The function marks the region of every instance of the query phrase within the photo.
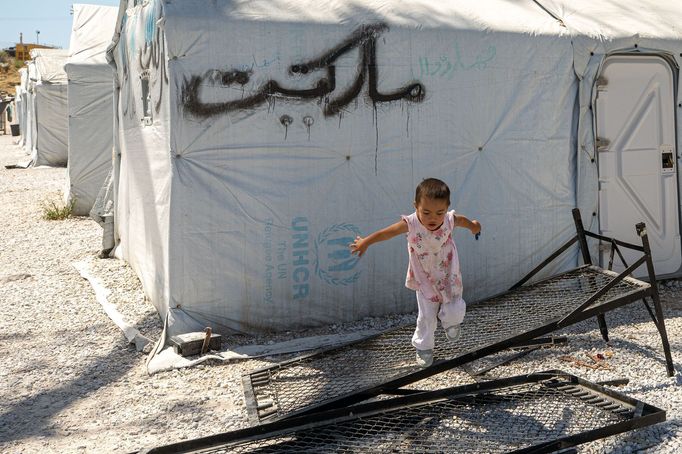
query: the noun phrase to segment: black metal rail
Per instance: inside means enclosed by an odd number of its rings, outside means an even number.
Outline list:
[[[566,373],[555,370],[384,400],[317,413],[314,418],[303,416],[142,451],[150,454],[199,452],[228,453],[277,453],[300,452],[310,453],[387,452],[543,453],[566,449],[580,444],[665,421],[665,412],[658,408]]]

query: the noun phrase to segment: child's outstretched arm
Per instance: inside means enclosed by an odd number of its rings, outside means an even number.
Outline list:
[[[455,214],[455,227],[461,227],[466,228],[470,230],[472,234],[476,235],[481,232],[481,224],[476,220],[469,220],[467,217],[460,214]]]
[[[359,256],[362,256],[370,245],[372,244],[390,239],[400,234],[404,234],[408,232],[408,228],[407,224],[403,219],[383,229],[377,231],[364,238],[357,236],[354,242],[349,245],[350,249],[353,254],[358,253]]]

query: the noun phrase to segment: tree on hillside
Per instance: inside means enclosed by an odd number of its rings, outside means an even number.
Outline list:
[[[7,72],[10,66],[11,62],[11,58],[7,52],[3,50],[0,50],[0,68],[3,72]]]

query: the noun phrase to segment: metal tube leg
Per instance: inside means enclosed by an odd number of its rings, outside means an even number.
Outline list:
[[[591,258],[581,217],[579,209],[575,208],[572,211],[580,248],[584,264],[588,265],[592,264]]]
[[[663,345],[663,352],[665,355],[665,364],[668,371],[668,376],[671,377],[675,374],[675,366],[673,363],[673,358],[670,352],[670,342],[668,342],[668,334],[665,328],[665,322],[663,318],[663,309],[661,306],[661,301],[658,295],[658,288],[656,288],[653,295],[651,295],[651,299],[654,300],[654,310],[656,313],[656,319],[655,323],[659,333],[661,336],[661,342]],[[657,287],[655,280],[652,285],[653,287]]]
[[[606,323],[605,316],[604,314],[601,314],[597,316],[599,328],[602,336],[605,342],[609,342],[608,332],[608,328]]]
[[[656,319],[655,323],[659,331],[661,338],[666,362],[667,372],[669,376],[674,376],[674,366],[671,354],[669,342],[665,325],[664,318],[659,296],[657,284],[646,227],[644,223],[637,223],[636,230],[641,239],[646,259],[646,264],[649,277],[649,282],[651,286],[652,294],[651,296],[654,303],[654,308],[656,315]]]
[[[592,265],[592,262],[586,237],[584,227],[579,209],[575,208],[572,211],[573,216],[580,249],[582,254],[583,262],[588,265]],[[598,325],[602,336],[605,341],[608,342],[608,329],[606,323],[605,316],[601,314],[597,316],[598,321]]]

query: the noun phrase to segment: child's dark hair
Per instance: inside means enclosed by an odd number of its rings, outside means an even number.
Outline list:
[[[446,183],[436,178],[426,178],[417,186],[415,196],[415,203],[419,204],[419,203],[422,198],[426,198],[440,200],[445,200],[450,206],[450,190]]]

